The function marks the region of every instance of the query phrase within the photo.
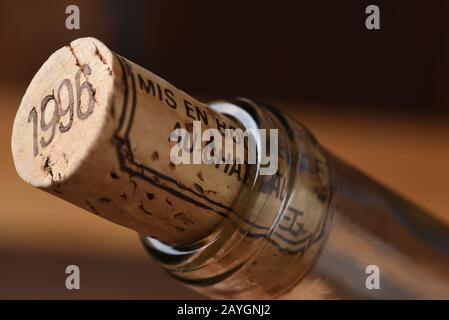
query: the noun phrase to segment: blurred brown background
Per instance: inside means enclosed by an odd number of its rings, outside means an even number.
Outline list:
[[[403,194],[449,223],[449,31],[448,27],[449,1],[283,1],[259,2],[228,1],[221,3],[206,1],[24,1],[1,0],[0,5],[0,109],[0,298],[197,298],[201,297],[182,287],[164,273],[144,252],[134,232],[104,221],[60,200],[26,186],[16,175],[11,158],[10,141],[12,124],[17,107],[29,81],[51,53],[77,37],[94,35],[117,52],[161,76],[196,97],[245,96],[267,101],[287,112],[311,129],[323,145],[387,185]],[[65,290],[65,266],[76,263],[81,269],[81,291]],[[381,14],[381,30],[369,31],[365,28],[365,7],[370,4],[379,5]],[[68,4],[78,4],[81,12],[81,30],[67,30],[65,9]]]

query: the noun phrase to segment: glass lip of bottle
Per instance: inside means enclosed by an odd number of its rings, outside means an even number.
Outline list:
[[[156,239],[146,236],[141,236],[141,240],[148,252],[160,262],[166,270],[172,273],[180,272],[185,274],[189,271],[193,271],[205,268],[218,259],[222,258],[232,250],[239,246],[248,235],[249,231],[243,229],[231,219],[224,219],[214,232],[204,238],[189,244],[173,246],[164,243]],[[235,98],[233,99],[219,99],[209,102],[209,107],[219,113],[231,117],[241,124],[242,128],[248,130],[269,129],[273,127],[263,107],[247,98]],[[258,196],[262,206],[248,205],[247,208],[251,208],[250,213],[245,212],[244,216],[239,216],[238,219],[245,219],[250,216],[252,221],[245,221],[254,224],[260,217],[265,205],[265,201],[268,197],[269,191],[265,193],[259,192],[263,188],[272,189],[275,175],[260,175],[260,161],[255,165],[251,165],[252,179],[248,179],[245,187],[249,189],[249,195],[255,197],[250,199],[238,196],[235,205],[243,200],[253,204]],[[272,215],[272,220],[269,227],[263,230],[260,238],[246,254],[248,259],[259,250],[261,245],[267,245],[264,241],[276,227],[279,217],[284,210],[288,199],[288,195]],[[204,260],[206,252],[212,258]],[[218,243],[226,244],[227,252],[222,246]],[[260,140],[256,142],[260,149]],[[243,262],[246,257],[242,257]]]

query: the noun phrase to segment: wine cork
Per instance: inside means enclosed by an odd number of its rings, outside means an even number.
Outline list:
[[[186,164],[174,165],[170,159],[170,150],[176,143],[169,140],[170,133],[177,128],[183,128],[191,133],[194,121],[200,121],[202,130],[214,127],[223,133],[225,129],[240,127],[235,121],[215,112],[154,74],[114,53],[99,41],[93,38],[81,38],[55,52],[43,65],[32,80],[22,100],[14,122],[12,140],[12,151],[16,169],[21,178],[29,184],[66,200],[96,215],[170,244],[184,244],[200,239],[214,230],[223,218],[227,216],[242,186],[245,175],[245,166],[238,164]]]

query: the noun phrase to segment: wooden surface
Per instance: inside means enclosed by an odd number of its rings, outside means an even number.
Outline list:
[[[2,84],[0,88],[0,156],[0,298],[196,298],[200,296],[180,286],[160,269],[144,252],[135,232],[88,214],[82,210],[62,200],[28,186],[17,176],[12,161],[10,144],[13,119],[26,86],[10,86]],[[319,106],[304,108],[301,104],[277,102],[279,106],[307,126],[324,146],[392,188],[396,190],[449,223],[449,122],[447,117],[414,116],[402,117],[398,115],[365,113],[356,111],[348,112],[330,113]],[[81,270],[81,291],[67,291],[65,287],[65,267],[70,264],[78,264]]]

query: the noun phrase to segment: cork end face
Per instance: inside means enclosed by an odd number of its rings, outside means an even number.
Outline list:
[[[115,73],[113,67],[114,57],[111,51],[99,41],[93,38],[81,38],[53,53],[36,74],[28,87],[19,107],[14,121],[11,146],[14,161],[17,172],[22,179],[33,186],[41,188],[48,188],[55,184],[62,183],[66,180],[88,159],[88,155],[101,141],[106,136],[105,131],[110,130],[107,126],[107,117],[114,112],[112,102]]]

